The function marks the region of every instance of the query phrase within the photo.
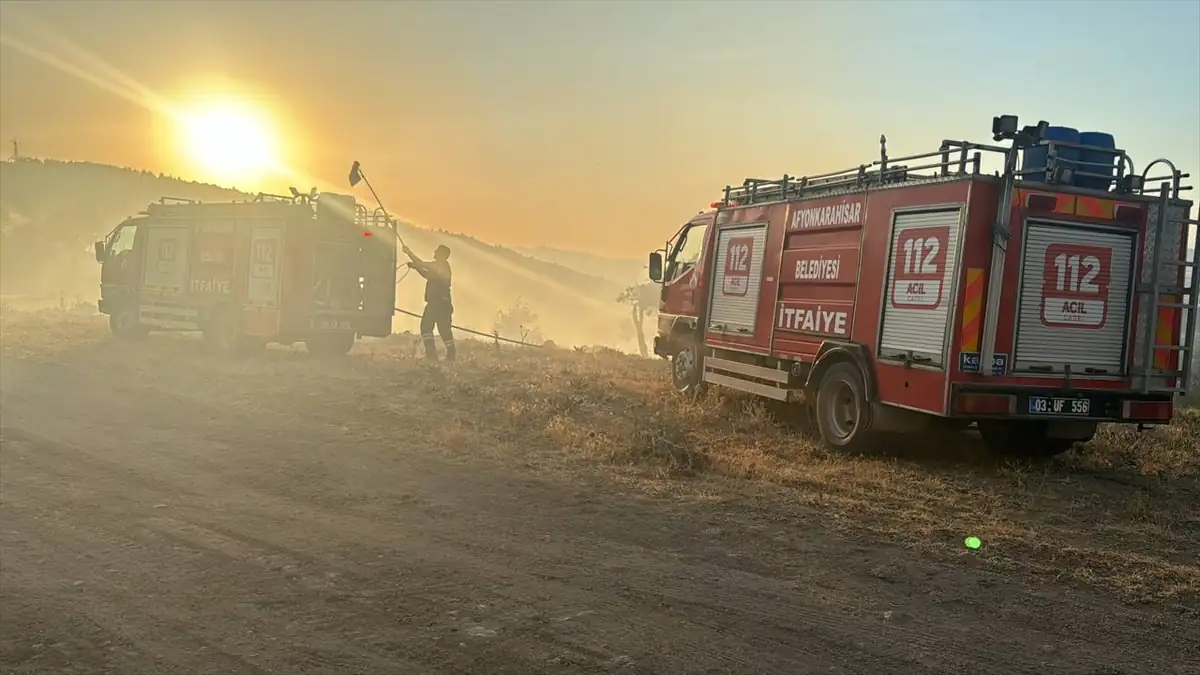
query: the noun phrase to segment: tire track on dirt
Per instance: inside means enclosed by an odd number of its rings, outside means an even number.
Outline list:
[[[230,598],[236,605],[235,623],[252,626],[274,625],[275,634],[288,634],[298,625],[310,636],[339,635],[339,626],[362,626],[364,614],[385,626],[394,623],[386,611],[380,612],[376,603],[347,608],[347,592],[327,583],[315,557],[298,555],[282,558],[278,548],[257,546],[253,537],[226,534],[204,524],[203,509],[182,508],[183,516],[156,515],[167,511],[106,510],[95,517],[67,505],[69,509],[31,509],[45,536],[54,536],[50,548],[81,558],[89,551],[111,551],[143,568],[175,570],[187,580],[186,587],[203,589],[195,592],[175,592],[170,606],[185,606],[199,624],[222,619],[220,612],[211,616],[207,610],[196,613],[207,598],[216,602]],[[326,645],[287,672],[384,672],[395,668],[414,673],[471,672],[460,668],[441,668],[448,659],[436,654],[417,665],[395,645],[406,642],[399,625],[381,645],[393,647],[348,656]],[[16,504],[36,504],[36,494],[21,492],[21,469],[10,460],[6,462],[6,492]],[[33,449],[42,461],[58,467],[64,465],[63,449],[46,445]],[[109,487],[108,482],[123,478],[119,473],[105,474],[100,464],[86,467],[98,489]],[[241,512],[234,515],[244,526],[256,524],[253,513]],[[258,597],[271,597],[270,607],[259,608]],[[67,568],[76,575],[86,576],[87,569]],[[83,544],[74,540],[82,531],[88,534]],[[82,457],[76,456],[69,466],[77,467]],[[301,653],[289,648],[287,659]],[[362,636],[344,635],[349,643]],[[139,609],[153,612],[157,605]],[[335,575],[350,577],[343,570]],[[246,597],[241,589],[252,589]],[[138,586],[148,585],[143,577]],[[59,527],[46,527],[58,521]],[[39,474],[47,467],[38,466]]]
[[[538,579],[528,574],[512,574],[520,565],[487,564],[480,558],[467,557],[459,546],[440,537],[409,541],[406,549],[398,551],[399,541],[385,547],[406,562],[400,570],[391,569],[409,579],[428,578],[439,573],[463,580],[458,586],[458,594],[471,594],[474,602],[495,604],[494,595],[489,595],[488,586],[518,589],[527,594],[531,586],[539,585]],[[299,560],[293,546],[282,546],[229,529],[232,524],[218,525],[209,517],[199,525],[194,517],[203,511],[198,511],[178,521],[168,518],[153,518],[151,529],[174,541],[189,543],[196,548],[216,550],[235,560],[273,561],[287,567],[290,560]],[[595,612],[606,617],[618,617],[635,613],[638,607],[613,605],[601,584],[600,593],[589,593],[572,602],[573,606],[606,607]],[[375,524],[347,520],[337,523],[324,534],[332,538],[349,534],[348,542],[361,541],[377,534]],[[575,653],[571,662],[581,666],[581,654],[606,663],[622,657],[618,652],[589,650],[589,645],[559,642],[560,647],[568,647]],[[256,509],[263,509],[268,497],[264,495],[255,495],[244,503],[229,504],[240,520],[251,522],[259,518]],[[286,509],[302,520],[315,523],[319,520],[303,504],[287,504]],[[320,561],[331,568],[346,569],[345,558],[333,559],[322,555]],[[559,588],[545,589],[552,598],[570,594],[572,587],[562,582]],[[544,609],[548,613],[568,611],[561,607],[562,599],[555,599]],[[418,614],[410,596],[405,598],[407,612]],[[707,638],[687,646],[692,649],[704,649]],[[309,577],[320,591],[326,586],[318,577]],[[634,631],[626,631],[623,637],[631,642],[637,642]],[[103,475],[99,465],[87,471],[95,476]],[[570,578],[581,577],[580,570],[572,568]],[[433,615],[441,607],[428,607],[426,614]],[[732,661],[735,666],[748,667],[747,661]],[[47,449],[40,456],[47,457],[55,452]],[[522,649],[529,652],[544,652],[544,649]],[[75,457],[71,463],[76,466],[81,458]],[[541,638],[550,638],[543,632],[537,632]],[[671,636],[663,635],[664,642],[669,641]],[[364,581],[368,578],[363,574],[358,581]],[[318,525],[323,530],[329,523]],[[104,529],[103,522],[95,526]],[[726,657],[717,660],[733,660]]]
[[[133,543],[116,541],[70,516],[32,513],[6,503],[3,510],[5,524],[3,582],[6,589],[17,588],[31,606],[59,608],[54,616],[28,624],[15,639],[28,639],[40,634],[34,643],[59,642],[60,666],[78,672],[143,672],[166,673],[189,667],[190,655],[204,655],[203,663],[195,666],[196,673],[243,672],[257,674],[267,672],[243,657],[218,646],[221,640],[206,634],[205,623],[172,610],[159,599],[169,585],[166,579],[147,584],[141,579],[136,592],[113,565],[126,566],[125,556],[136,556],[144,565],[149,552]],[[100,635],[86,637],[62,631],[61,622],[76,623],[83,621],[100,628]],[[48,672],[42,664],[5,657],[4,663],[20,672]],[[129,648],[111,651],[112,635]],[[158,557],[157,562],[178,563]]]
[[[372,581],[370,561],[345,553],[374,539],[378,544],[360,549],[369,554],[383,549],[406,561],[388,572],[408,578],[427,578],[439,573],[467,581],[456,586],[481,602],[513,608],[535,606],[543,619],[570,604],[601,618],[643,613],[654,607],[649,623],[682,626],[688,629],[658,635],[653,628],[638,627],[614,636],[629,641],[638,633],[681,654],[708,653],[732,672],[755,665],[779,667],[838,651],[858,652],[858,666],[878,668],[918,659],[912,650],[930,654],[926,672],[955,672],[972,656],[945,665],[948,650],[964,635],[922,641],[924,622],[918,619],[910,630],[888,625],[889,634],[873,635],[870,641],[861,640],[864,626],[884,624],[867,610],[846,612],[844,599],[814,608],[811,596],[801,605],[793,596],[806,579],[784,582],[675,554],[634,547],[587,541],[581,551],[542,530],[512,531],[515,521],[539,526],[538,516],[500,519],[501,529],[523,544],[490,546],[471,536],[423,536],[401,544],[379,537],[377,523],[316,510],[304,504],[261,492],[243,497],[221,497],[235,521],[254,522],[285,511],[293,521],[311,524],[342,553],[331,555],[325,551],[300,553],[297,545],[280,544],[274,535],[249,536],[234,523],[200,506],[172,509],[185,514],[181,520],[169,515],[152,519],[151,530],[201,548],[228,549],[225,554],[232,559],[258,559],[274,570],[289,565],[327,566],[366,586]],[[589,648],[588,639],[542,628],[534,617],[532,626],[511,631],[572,652],[564,663],[613,662],[623,655]],[[740,661],[713,647],[719,644],[735,653],[763,650],[771,657]],[[601,562],[582,566],[575,562],[598,550],[608,553]],[[975,651],[980,658],[1000,646],[985,639]],[[1032,661],[1022,664],[1008,661],[1008,667],[1023,665],[1028,672],[1051,672]],[[319,566],[309,576],[318,591],[326,587]],[[541,565],[523,576],[510,573],[536,559]],[[409,589],[433,598],[448,586]],[[609,513],[589,513],[588,523],[610,523]],[[533,655],[547,653],[548,649],[525,645],[515,650]],[[832,595],[837,590],[825,582],[814,590]],[[86,467],[92,477],[105,474],[101,465]],[[817,650],[794,649],[791,644],[825,645]],[[88,465],[84,456],[70,458],[71,466]],[[731,644],[721,637],[731,632],[743,634]],[[413,592],[402,596],[414,614]],[[906,655],[895,654],[898,643],[910,646]],[[485,579],[498,588],[471,583],[470,579]],[[437,616],[437,606],[425,607],[426,617]],[[709,593],[711,601],[696,600],[699,590]],[[540,587],[531,604],[528,588]],[[121,480],[122,472],[114,470],[110,480]],[[713,583],[717,580],[729,587],[728,593]],[[536,602],[537,597],[556,599],[552,602]],[[168,491],[171,484],[161,483],[161,491]],[[53,462],[65,465],[67,456]]]
[[[304,596],[270,574],[257,573],[250,565],[231,565],[215,558],[211,545],[200,545],[177,533],[174,539],[160,536],[134,513],[110,511],[95,514],[75,508],[40,509],[27,507],[33,495],[21,493],[9,477],[23,470],[10,461],[6,463],[6,495],[16,492],[14,503],[5,504],[5,521],[9,524],[6,547],[40,551],[54,559],[56,569],[75,579],[95,602],[78,601],[97,622],[118,626],[131,636],[169,634],[151,646],[242,656],[239,664],[214,665],[215,672],[258,672],[255,658],[246,657],[244,641],[218,627],[228,623],[261,633],[288,636],[296,615],[261,609],[254,599],[263,592],[292,601],[275,607],[305,612]],[[276,658],[298,669],[287,672],[374,672],[406,662],[396,653],[370,659],[326,649],[331,654],[294,663],[297,644],[279,648]],[[6,561],[5,577],[35,568],[37,562],[11,557]],[[20,540],[11,534],[36,532],[39,541]],[[177,657],[173,672],[190,667],[186,657]],[[114,613],[110,608],[131,606],[135,611]],[[411,672],[438,672],[424,666],[411,668]],[[53,586],[53,579],[41,579],[37,587]],[[315,639],[323,633],[316,631],[306,639]],[[280,672],[272,667],[261,672]],[[195,641],[199,648],[185,646]]]
[[[433,551],[438,550],[438,556],[427,565],[432,569],[446,569],[448,565],[458,567],[463,578],[485,574],[479,562],[486,557],[493,558],[504,551],[505,547],[492,544],[482,545],[473,566],[464,566],[461,562],[463,551],[474,548],[472,537],[465,537],[463,541],[451,542],[447,546],[438,541],[422,540],[418,546],[405,553],[405,559],[411,560],[414,553],[429,559]],[[753,666],[749,660],[738,660],[728,654],[745,652],[744,646],[727,653],[720,653],[710,648],[714,639],[720,641],[720,634],[728,632],[729,626],[722,624],[708,624],[709,630],[691,640],[678,634],[664,634],[661,641],[679,645],[683,652],[710,652],[719,661],[725,661],[727,666],[737,668],[747,668]],[[781,667],[794,659],[812,655],[802,651],[796,651],[789,648],[782,642],[768,642],[754,632],[750,632],[738,642],[749,641],[752,647],[781,653]],[[620,603],[626,606],[617,607],[609,598],[621,596],[618,591],[617,596],[594,594],[578,602],[585,606],[600,607],[604,610],[594,610],[606,616],[621,616],[637,609],[636,603]],[[596,571],[570,564],[559,573],[559,579],[577,579],[595,575]],[[821,645],[833,643],[834,647],[824,647],[810,651],[826,654],[842,649],[848,644],[845,638],[819,640],[813,644]],[[365,528],[357,524],[346,523],[339,531],[363,530],[355,539],[369,540],[375,528],[374,523],[367,523]],[[494,566],[485,572],[491,575],[500,575],[511,569],[518,569],[528,561],[520,554],[509,564],[500,569]],[[626,569],[640,568],[644,570],[650,566],[663,564],[648,556],[636,562],[626,565]],[[520,587],[538,583],[538,579],[527,576],[523,579],[504,579],[507,584]],[[256,494],[253,498],[238,506],[237,510],[263,504],[266,500],[266,495]],[[284,509],[298,516],[308,508],[305,504],[291,503]],[[555,591],[560,596],[568,594],[571,589],[567,583],[559,582]],[[606,575],[598,580],[602,588],[617,582],[614,576]],[[326,515],[313,513],[303,520],[315,522]],[[657,602],[646,593],[640,598],[652,607]],[[694,633],[702,626],[690,618],[687,623]],[[675,556],[668,556],[667,565],[678,565],[681,561]],[[723,611],[738,611],[737,602],[731,602]],[[590,553],[572,551],[570,555],[580,555],[585,561]],[[678,616],[662,616],[664,620],[679,622]],[[777,636],[786,639],[795,639],[794,633]],[[827,606],[816,613],[827,614],[832,610]],[[94,465],[91,472],[103,471],[101,465]],[[594,549],[597,545],[589,542],[583,549]],[[604,654],[607,659],[615,658],[620,655]],[[686,589],[677,589],[676,594],[690,592]],[[71,461],[76,464],[82,459],[76,456]],[[635,633],[631,632],[624,637],[635,638]],[[582,645],[574,645],[575,649],[587,649]],[[105,461],[113,460],[111,456],[106,455]],[[212,523],[206,523],[206,527],[212,528]],[[170,488],[164,483],[164,491]],[[840,626],[838,633],[846,629]],[[488,541],[481,537],[479,541]],[[260,539],[256,544],[262,544]]]

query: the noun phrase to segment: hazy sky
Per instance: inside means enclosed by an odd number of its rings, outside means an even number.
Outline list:
[[[20,138],[23,154],[105,162],[211,180],[181,156],[179,139],[153,102],[244,96],[273,120],[282,137],[281,159],[300,172],[342,186],[349,162],[359,158],[388,207],[413,221],[502,243],[543,244],[639,258],[717,196],[721,187],[749,176],[819,173],[876,159],[878,134],[886,132],[893,155],[934,149],[943,137],[988,141],[991,116],[1003,113],[1113,133],[1139,164],[1163,155],[1200,175],[1200,0],[1025,2],[962,0],[950,2],[580,2],[187,2],[4,2],[0,3],[0,136]]]

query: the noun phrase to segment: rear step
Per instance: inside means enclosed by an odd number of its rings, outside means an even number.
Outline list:
[[[791,381],[790,372],[774,368],[764,367],[707,355],[704,359],[703,381],[785,402],[800,400],[803,396],[803,389],[786,388]]]

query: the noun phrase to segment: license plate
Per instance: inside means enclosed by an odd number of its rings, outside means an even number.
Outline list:
[[[313,328],[320,330],[351,330],[352,326],[352,322],[347,319],[339,319],[324,318],[313,320]]]
[[[1029,414],[1061,415],[1074,416],[1090,416],[1090,400],[1083,398],[1069,398],[1033,396],[1029,398],[1028,405]]]

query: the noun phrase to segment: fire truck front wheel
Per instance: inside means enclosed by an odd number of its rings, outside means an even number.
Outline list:
[[[116,338],[127,340],[139,340],[145,338],[148,333],[148,329],[140,323],[138,308],[132,305],[126,305],[115,309],[109,317],[110,330]]]
[[[817,389],[815,404],[815,417],[822,440],[834,449],[855,452],[867,450],[874,439],[870,431],[870,410],[866,395],[866,388],[862,374],[853,363],[842,362],[831,365],[821,379]]]
[[[684,339],[678,341],[673,351],[671,358],[672,384],[677,392],[692,395],[697,394],[703,389],[702,370],[698,348],[694,339]]]

